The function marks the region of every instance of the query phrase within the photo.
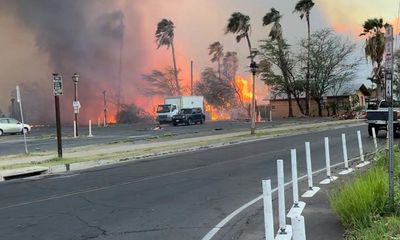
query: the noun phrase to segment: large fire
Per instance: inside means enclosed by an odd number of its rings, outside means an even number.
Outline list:
[[[236,89],[238,92],[242,101],[245,102],[251,102],[253,94],[252,95],[251,87],[252,87],[248,80],[245,79],[238,75],[238,76],[235,77],[235,85]]]

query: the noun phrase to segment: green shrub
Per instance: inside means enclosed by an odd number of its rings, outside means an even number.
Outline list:
[[[362,229],[371,226],[372,222],[377,219],[384,213],[387,201],[388,179],[387,174],[383,167],[375,167],[362,174],[357,176],[353,182],[350,182],[337,186],[337,188],[331,191],[329,195],[330,202],[332,207],[341,220],[344,226],[348,229]]]

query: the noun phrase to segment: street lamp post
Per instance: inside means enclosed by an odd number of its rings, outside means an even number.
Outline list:
[[[74,83],[74,91],[75,89],[74,98],[74,103],[77,103],[78,99],[78,88],[79,74],[75,73],[74,73],[72,77],[72,79]],[[78,114],[79,108],[76,108],[74,109],[75,121],[76,126],[75,131],[75,136],[79,136],[78,131]]]
[[[254,60],[252,60],[250,65],[250,69],[252,73],[252,80],[253,84],[252,89],[252,96],[251,113],[251,134],[255,134],[255,121],[256,117],[255,110],[255,76],[257,72],[258,68],[258,66]]]

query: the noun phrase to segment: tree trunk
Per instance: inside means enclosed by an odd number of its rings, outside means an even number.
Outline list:
[[[301,101],[299,97],[294,96],[295,99],[298,107],[301,113],[301,114],[305,115],[305,113],[302,104],[301,106]]]
[[[306,17],[308,34],[307,45],[307,64],[306,83],[306,97],[305,95],[306,103],[306,115],[309,116],[309,108],[310,96],[309,98],[310,92],[310,40],[311,36],[310,31],[310,23],[309,14],[308,12]]]
[[[176,64],[176,60],[175,56],[174,45],[172,41],[171,43],[171,47],[173,59],[174,70],[175,82],[178,94],[179,95],[181,95],[180,82],[179,84],[178,76],[178,72]]]
[[[292,98],[291,94],[287,92],[286,94],[288,95],[288,117],[294,117],[293,114]]]
[[[322,117],[322,110],[321,101],[319,99],[315,99],[316,103],[317,101],[318,109],[318,113],[319,117]]]

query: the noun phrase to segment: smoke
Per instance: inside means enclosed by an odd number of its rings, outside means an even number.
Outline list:
[[[18,30],[13,28],[12,32],[31,32],[34,37],[35,46],[48,57],[48,69],[39,69],[41,78],[34,81],[31,85],[20,79],[14,79],[14,84],[23,83],[21,87],[26,86],[28,90],[22,91],[22,98],[32,106],[41,116],[27,116],[27,120],[52,122],[54,118],[52,112],[47,110],[53,108],[51,85],[51,78],[53,71],[63,75],[64,94],[61,98],[63,120],[70,123],[72,118],[73,82],[71,77],[74,72],[80,73],[78,97],[82,105],[81,116],[84,121],[99,117],[103,107],[102,91],[106,90],[108,96],[117,96],[120,82],[120,56],[125,64],[136,63],[128,67],[123,64],[122,69],[127,69],[129,74],[122,74],[122,89],[127,92],[132,93],[138,90],[130,84],[141,75],[142,64],[145,60],[140,47],[144,40],[139,37],[135,37],[132,42],[121,47],[126,39],[125,18],[121,3],[117,1],[99,0],[70,0],[66,1],[48,0],[35,1],[27,0],[15,0],[0,2],[0,14],[5,13],[10,17],[17,19]],[[140,31],[139,22],[133,21],[128,25],[132,34]],[[108,105],[112,108],[117,100],[111,98]],[[21,63],[18,67],[23,73],[25,70]],[[26,69],[26,75],[31,73],[33,69]],[[134,14],[136,18],[140,18],[139,12],[130,14]],[[29,61],[36,61],[32,57]],[[134,60],[140,57],[141,61]],[[129,9],[134,11],[135,7]],[[4,101],[3,93],[1,99]]]

